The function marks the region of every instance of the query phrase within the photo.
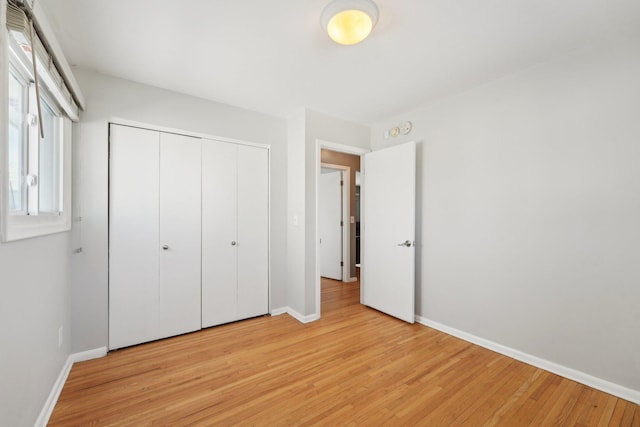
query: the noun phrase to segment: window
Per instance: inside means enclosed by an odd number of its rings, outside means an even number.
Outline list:
[[[7,241],[64,231],[70,229],[70,204],[65,199],[69,199],[68,173],[70,158],[70,123],[45,88],[41,88],[40,101],[41,119],[39,119],[35,84],[26,73],[17,71],[21,68],[12,64],[9,68],[8,102],[7,175],[8,186],[3,240]],[[39,120],[42,120],[43,133],[41,136]]]
[[[8,82],[5,100],[8,104],[7,114],[4,118],[7,132],[0,142],[5,161],[0,167],[3,189],[0,215],[2,228],[2,241],[10,241],[69,230],[71,223],[70,180],[71,144],[71,121],[66,113],[70,105],[60,100],[61,89],[52,83],[60,79],[53,79],[43,60],[37,59],[38,76],[34,76],[31,48],[26,42],[17,40],[9,30],[8,35],[9,60],[6,71]],[[36,79],[40,84],[36,91]]]
[[[41,99],[44,136],[40,140],[38,153],[39,157],[38,165],[39,165],[38,185],[39,189],[38,196],[38,213],[59,214],[62,210],[60,203],[62,197],[61,178],[62,165],[61,163],[62,145],[60,140],[62,136],[60,132],[60,114],[55,112],[46,100]]]
[[[26,103],[27,93],[27,83],[16,75],[15,71],[11,69],[9,75],[9,82],[8,147],[8,160],[9,184],[8,199],[9,210],[11,213],[22,212],[26,212],[26,188],[24,178],[26,174],[26,154],[27,154],[25,117],[27,113]]]

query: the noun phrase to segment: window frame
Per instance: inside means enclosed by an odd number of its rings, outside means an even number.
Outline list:
[[[0,74],[2,85],[0,93],[3,105],[0,109],[0,128],[3,136],[0,140],[0,234],[1,242],[7,242],[69,231],[71,227],[72,210],[71,199],[71,159],[72,122],[70,118],[66,115],[56,98],[46,87],[40,78],[40,98],[47,103],[59,120],[56,131],[60,151],[58,160],[60,163],[58,172],[60,181],[57,191],[59,191],[58,212],[39,212],[38,208],[40,187],[25,190],[27,211],[10,211],[9,194],[9,183],[8,134],[9,130],[8,113],[8,102],[9,70],[20,79],[29,85],[27,89],[28,114],[33,114],[34,103],[37,99],[33,85],[29,83],[34,80],[30,69],[31,63],[25,63],[23,52],[16,52],[16,44],[7,31],[3,29],[0,39],[0,53],[3,60],[0,66]],[[38,126],[26,123],[25,127],[26,133],[26,174],[32,174],[35,168],[39,179],[39,160],[40,142]],[[39,74],[42,74],[42,69],[38,68]]]
[[[23,175],[28,174],[28,133],[26,115],[28,114],[29,94],[29,77],[22,72],[11,62],[9,65],[8,79],[12,74],[23,88],[22,101],[23,110],[22,113],[24,115],[21,129],[23,142],[21,142],[22,147],[22,167]],[[28,198],[26,185],[25,181],[20,183],[21,201],[21,210],[11,209],[11,202],[7,200],[8,208],[8,215],[16,214],[23,215],[28,213],[27,204]],[[7,164],[8,175],[7,179],[10,187],[11,183],[9,165]],[[10,125],[7,113],[7,139]],[[7,197],[11,197],[11,188],[9,187],[7,191]],[[9,148],[7,145],[7,162],[9,162]]]
[[[27,207],[28,215],[52,215],[59,216],[64,208],[63,203],[64,198],[63,179],[64,164],[63,160],[64,156],[64,138],[63,125],[64,115],[53,99],[45,88],[41,88],[40,93],[40,100],[44,118],[45,103],[55,117],[54,122],[53,131],[57,136],[57,143],[59,146],[57,173],[57,195],[56,195],[58,211],[54,212],[43,211],[41,208],[42,182],[42,177],[43,173],[41,168],[42,148],[41,144],[43,139],[39,137],[39,125],[29,126],[28,137],[28,145],[27,150],[29,154],[27,163],[28,175],[36,175],[38,181],[35,188],[27,186]],[[35,83],[29,86],[29,96],[28,115],[37,115]]]

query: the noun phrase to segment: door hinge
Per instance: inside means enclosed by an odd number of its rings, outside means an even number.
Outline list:
[[[342,179],[340,182],[341,187],[342,186],[344,186],[344,182]]]
[[[341,268],[342,267],[344,266],[344,262],[342,260],[340,263]]]
[[[340,221],[340,226],[343,227],[344,225],[344,221]]]

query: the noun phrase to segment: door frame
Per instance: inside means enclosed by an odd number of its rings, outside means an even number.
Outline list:
[[[342,202],[341,217],[344,224],[341,231],[342,243],[342,253],[341,255],[343,263],[342,272],[342,282],[348,282],[353,281],[350,272],[350,220],[349,222],[350,214],[349,192],[350,178],[350,167],[346,166],[326,163],[321,163],[321,168],[327,168],[337,170],[342,172],[342,177],[343,183],[341,191],[341,204]],[[320,200],[318,197],[318,207]]]
[[[319,262],[319,235],[318,222],[319,176],[321,172],[321,149],[326,149],[338,152],[357,155],[360,156],[360,169],[362,174],[364,174],[364,166],[363,155],[372,150],[363,148],[342,144],[332,142],[320,139],[316,139],[315,160],[315,186],[314,190],[315,206],[315,222],[314,227],[315,251],[315,310],[317,320],[321,317],[321,286]],[[361,223],[361,249],[363,246],[364,236],[362,230],[364,230],[362,220]],[[360,301],[362,304],[364,288],[361,281],[360,292]],[[364,184],[364,179],[361,185],[361,189]],[[361,209],[363,204],[361,199]],[[361,217],[363,216],[361,210]]]

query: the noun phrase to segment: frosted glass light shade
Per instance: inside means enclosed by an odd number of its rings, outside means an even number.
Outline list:
[[[328,34],[331,39],[337,43],[345,45],[350,45],[358,43],[365,39],[370,33],[377,22],[378,18],[378,7],[370,0],[334,0],[326,6],[322,13],[321,20],[322,27]]]

